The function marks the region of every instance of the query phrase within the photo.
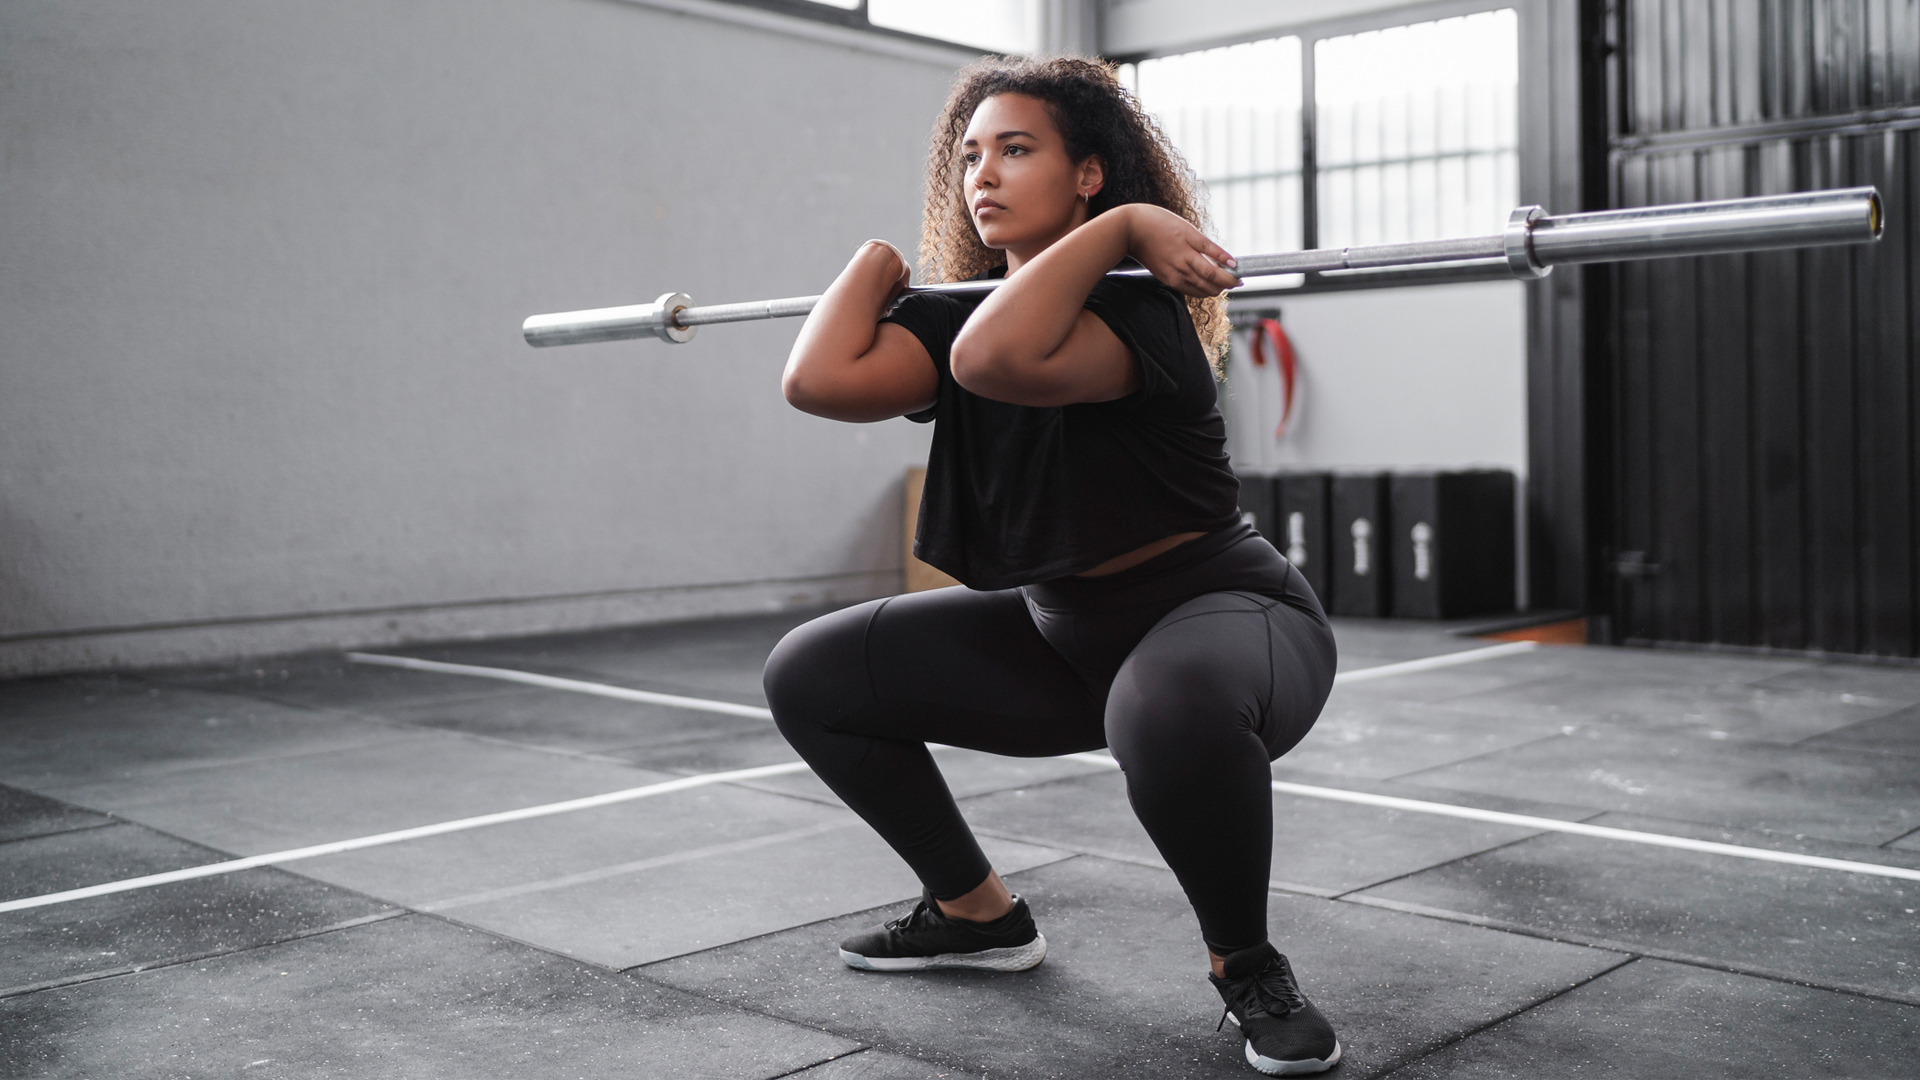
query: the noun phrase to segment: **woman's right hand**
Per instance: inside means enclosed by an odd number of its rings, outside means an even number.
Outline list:
[[[938,387],[939,372],[920,340],[899,325],[879,323],[910,281],[910,269],[901,251],[882,240],[865,241],[813,309],[796,339],[783,378],[783,394],[794,407],[822,417],[853,422],[875,421],[917,411],[931,405]]]
[[[883,299],[888,306],[911,282],[911,268],[904,254],[896,247],[887,241],[875,238],[867,241],[856,251],[855,260],[879,260],[880,266],[887,266],[890,259],[892,266],[891,286]]]
[[[1108,213],[1122,212],[1128,215],[1128,254],[1148,270],[1162,283],[1188,296],[1213,297],[1242,283],[1232,270],[1237,264],[1231,255],[1181,216],[1163,208],[1142,202],[1116,208]]]

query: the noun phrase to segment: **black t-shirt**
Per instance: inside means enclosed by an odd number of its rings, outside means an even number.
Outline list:
[[[1106,278],[1096,285],[1084,306],[1107,324],[1133,355],[1140,371],[1137,391],[1114,401],[1051,407],[1019,406],[978,396],[957,385],[950,371],[950,344],[983,298],[911,293],[882,321],[900,324],[923,343],[941,375],[934,405],[908,419],[936,422],[915,542],[915,555],[976,590],[996,590],[1075,574],[1174,533],[1220,529],[1237,521],[1238,483],[1230,467],[1214,378],[1182,297],[1150,279]]]

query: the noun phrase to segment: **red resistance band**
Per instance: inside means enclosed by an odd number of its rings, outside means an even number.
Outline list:
[[[1275,439],[1283,437],[1288,428],[1294,408],[1297,376],[1297,363],[1295,351],[1280,322],[1272,318],[1261,318],[1251,333],[1251,362],[1256,369],[1267,364],[1269,347],[1273,350],[1280,376],[1283,400],[1283,413],[1275,432]]]

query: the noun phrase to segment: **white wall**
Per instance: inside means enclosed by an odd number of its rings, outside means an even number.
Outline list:
[[[1285,438],[1273,439],[1281,399],[1275,366],[1252,367],[1244,336],[1237,333],[1223,394],[1236,464],[1242,467],[1308,467],[1341,469],[1492,466],[1526,474],[1525,294],[1521,282],[1493,281],[1302,295],[1274,300],[1300,361],[1296,415]],[[1247,301],[1241,307],[1266,307],[1268,301]]]
[[[784,406],[776,381],[795,324],[709,328],[690,346],[636,342],[534,352],[518,340],[518,321],[534,312],[643,301],[674,288],[711,302],[818,291],[860,240],[879,234],[910,248],[918,227],[923,141],[961,54],[848,47],[848,32],[790,34],[607,0],[337,0],[303,3],[12,0],[0,20],[0,518],[0,674],[199,659],[302,648],[599,624],[878,595],[899,581],[902,468],[924,458],[926,430],[902,421],[861,428],[807,418]]]

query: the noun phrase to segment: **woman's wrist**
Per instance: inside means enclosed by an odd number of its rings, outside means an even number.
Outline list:
[[[1113,217],[1117,219],[1122,241],[1127,255],[1132,256],[1138,240],[1141,211],[1153,209],[1150,204],[1138,203],[1128,203],[1112,208],[1101,215],[1102,218]]]

